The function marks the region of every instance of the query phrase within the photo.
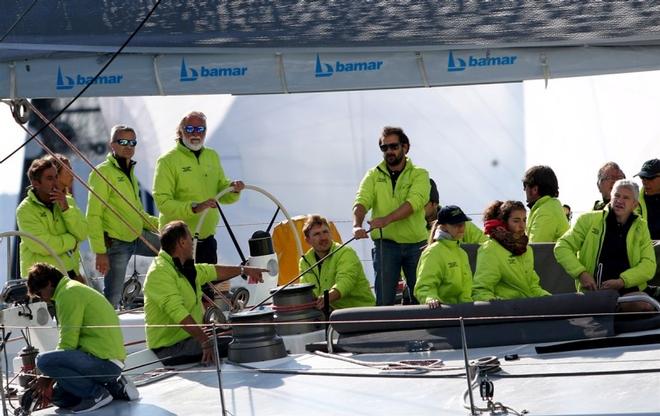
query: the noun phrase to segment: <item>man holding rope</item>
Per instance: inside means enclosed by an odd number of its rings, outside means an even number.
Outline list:
[[[375,281],[377,305],[394,305],[397,286],[402,269],[405,276],[409,290],[413,292],[416,280],[416,270],[423,246],[426,244],[427,233],[424,206],[429,201],[430,187],[429,175],[426,170],[414,165],[407,155],[410,148],[409,137],[399,127],[385,127],[379,139],[379,147],[382,152],[384,160],[377,166],[368,171],[362,180],[353,207],[353,234],[356,239],[369,236],[363,226],[364,219],[368,211],[372,211],[372,218],[368,223],[373,231],[371,235],[375,245],[372,251]]]
[[[96,268],[104,277],[104,295],[116,310],[119,306],[128,262],[133,255],[156,256],[161,245],[157,234],[158,219],[146,213],[140,198],[138,182],[134,172],[136,162],[132,159],[138,142],[133,128],[123,125],[116,125],[111,130],[109,146],[111,150],[105,161],[95,167],[97,171],[91,171],[88,182],[93,192],[88,193],[87,217],[89,228],[89,237],[91,249],[96,255]],[[106,208],[102,201],[112,206],[125,221],[121,221],[117,215]]]
[[[333,241],[327,219],[318,215],[309,215],[302,228],[307,243],[312,247],[299,261],[299,270],[302,272],[332,253],[332,255],[301,276],[300,282],[315,284],[314,293],[317,298],[316,306],[319,310],[324,308],[324,291],[328,290],[331,310],[350,307],[375,306],[375,299],[359,258],[353,247],[343,246]]]

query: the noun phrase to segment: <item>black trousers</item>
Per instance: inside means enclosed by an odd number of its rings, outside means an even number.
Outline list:
[[[200,263],[217,264],[218,259],[217,252],[217,242],[213,235],[197,242],[196,249],[195,262]],[[212,299],[215,299],[215,292],[211,285],[207,283],[202,288],[203,293]]]

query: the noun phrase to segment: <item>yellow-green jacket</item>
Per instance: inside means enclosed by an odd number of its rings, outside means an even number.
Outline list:
[[[299,278],[302,283],[315,284],[314,293],[316,297],[321,296],[325,290],[336,289],[341,293],[341,297],[330,304],[333,309],[339,309],[352,307],[375,306],[375,297],[372,292],[361,263],[356,253],[352,248],[345,246],[338,250],[339,244],[334,241],[330,251],[335,252],[322,263],[320,274],[317,266]],[[313,249],[309,249],[299,261],[299,271],[302,272],[317,262]]]
[[[87,218],[89,229],[89,239],[92,251],[97,254],[106,254],[106,247],[104,239],[104,232],[111,238],[127,242],[135,241],[139,235],[134,230],[140,233],[144,229],[158,232],[158,218],[146,214],[139,195],[139,185],[131,165],[130,177],[125,174],[112,154],[108,154],[105,161],[95,167],[119,192],[115,192],[94,170],[90,173],[88,183],[92,190],[98,194],[99,198],[88,192]],[[133,231],[100,201],[105,201],[117,211],[125,221],[131,225]],[[143,219],[135,209],[139,210],[148,220]],[[121,198],[119,194],[123,195],[130,203],[130,205]]]
[[[472,296],[475,301],[486,301],[496,299],[514,299],[546,296],[551,294],[540,286],[540,279],[534,269],[534,257],[532,248],[530,246],[523,255],[515,256],[492,238],[480,246],[478,251],[476,269],[474,277]]]
[[[192,151],[178,141],[175,148],[159,158],[156,165],[153,188],[153,197],[160,212],[159,221],[159,229],[171,221],[176,220],[183,220],[190,229],[191,233],[195,232],[200,217],[202,212],[196,214],[192,212],[192,204],[202,202],[215,197],[219,192],[229,187],[231,181],[225,176],[217,151],[207,147],[202,149],[198,159]],[[215,229],[219,220],[219,212],[215,209],[210,209],[201,228],[199,237],[203,239],[215,234]],[[239,199],[239,194],[230,192],[219,199],[223,203],[233,203]]]
[[[83,284],[64,276],[57,285],[52,298],[55,303],[59,332],[58,350],[80,350],[90,354],[100,359],[125,361],[126,352],[117,314],[112,306],[100,292]]]
[[[406,165],[397,180],[394,192],[392,188],[392,182],[385,161],[368,171],[362,180],[353,205],[361,204],[367,211],[371,210],[371,218],[386,216],[398,208],[406,201],[410,203],[414,212],[406,218],[392,223],[382,229],[382,238],[392,240],[398,243],[416,243],[427,239],[426,221],[423,207],[429,201],[430,187],[429,175],[426,170],[414,165],[410,159],[406,157]],[[371,233],[372,239],[380,239],[380,231],[375,231]]]
[[[422,305],[430,299],[435,299],[444,304],[452,304],[472,302],[472,274],[467,254],[460,246],[460,241],[440,239],[424,249],[420,258],[417,269],[417,280],[414,290],[415,297]]]
[[[482,244],[488,240],[488,238],[480,228],[471,221],[465,221],[465,229],[463,237],[460,242],[464,244]]]
[[[170,255],[161,250],[148,270],[144,286],[146,335],[147,346],[151,349],[169,346],[192,336],[180,327],[157,327],[149,325],[176,325],[189,315],[199,324],[203,323],[202,286],[206,283],[216,280],[217,276],[214,265],[204,264],[196,264],[196,286],[194,290],[185,276],[178,271]]]
[[[648,215],[648,211],[646,205],[644,193],[644,189],[643,186],[640,190],[639,197],[639,204],[635,211],[638,214],[645,220],[647,220]]]
[[[556,259],[570,276],[576,279],[576,288],[580,291],[579,275],[586,271],[596,278],[597,264],[606,230],[606,218],[610,211],[609,205],[602,211],[595,211],[586,213],[579,217],[572,229],[559,239],[554,249]],[[635,218],[626,237],[627,255],[631,268],[623,272],[620,276],[624,282],[626,288],[638,286],[641,291],[647,286],[647,281],[654,276],[656,269],[656,259],[653,245],[646,222],[640,217],[634,214]]]
[[[66,270],[59,270],[65,274],[69,270],[79,271],[79,245],[87,238],[88,228],[86,219],[71,196],[66,196],[69,208],[63,212],[58,204],[54,204],[52,211],[37,198],[32,189],[29,189],[26,196],[17,208],[17,221],[18,229],[31,234],[43,241],[61,258],[66,268]],[[44,262],[60,269],[59,265],[43,246],[27,238],[22,238],[20,245],[20,264],[21,276],[26,278],[29,268],[37,262]]]
[[[488,240],[488,238],[482,230],[476,225],[471,221],[465,221],[465,229],[463,237],[458,241],[462,244],[482,244]],[[436,235],[434,235],[434,240],[437,240],[440,230],[436,228]]]
[[[561,203],[558,199],[546,195],[537,200],[532,207],[527,222],[526,232],[529,238],[529,243],[548,242],[556,242],[570,227]]]

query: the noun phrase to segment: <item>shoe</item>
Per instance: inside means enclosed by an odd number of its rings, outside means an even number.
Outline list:
[[[89,412],[100,408],[108,404],[113,400],[112,395],[106,390],[104,388],[102,393],[96,397],[82,399],[80,403],[74,407],[70,408],[71,412],[76,414]]]
[[[129,401],[135,400],[140,397],[139,392],[132,380],[121,375],[117,380],[118,381],[106,385],[106,387],[114,399]]]

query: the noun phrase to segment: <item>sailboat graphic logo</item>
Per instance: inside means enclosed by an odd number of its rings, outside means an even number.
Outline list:
[[[448,64],[447,71],[452,72],[464,71],[466,67],[466,61],[460,58],[454,58],[452,51],[449,51]]]
[[[184,57],[182,59],[180,71],[180,80],[181,82],[190,81],[196,81],[198,77],[198,71],[193,68],[187,68]]]
[[[63,75],[60,65],[58,68],[56,82],[56,89],[59,90],[69,90],[74,88],[75,82],[73,78],[69,76]]]
[[[329,77],[333,75],[333,69],[331,65],[325,63],[321,63],[320,58],[318,53],[316,59],[315,73],[315,77]]]

